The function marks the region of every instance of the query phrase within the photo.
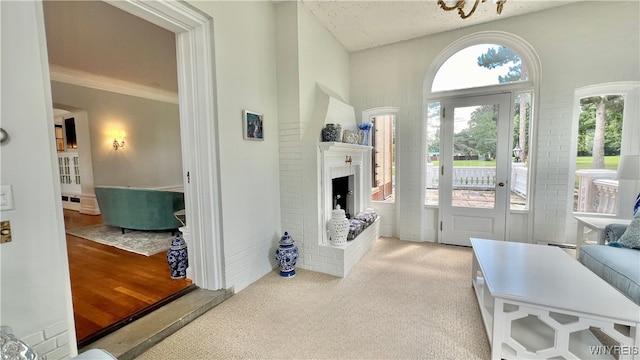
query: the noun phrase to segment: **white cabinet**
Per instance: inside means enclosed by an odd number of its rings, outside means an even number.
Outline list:
[[[80,205],[81,183],[78,152],[58,152],[58,163],[61,187],[62,199],[64,208],[75,209],[79,209]]]

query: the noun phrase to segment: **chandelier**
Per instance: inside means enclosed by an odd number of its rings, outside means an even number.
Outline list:
[[[486,2],[486,0],[475,0],[474,4],[470,11],[465,15],[464,8],[466,4],[466,0],[458,0],[455,5],[449,6],[442,0],[438,0],[438,4],[443,10],[448,11],[456,10],[461,18],[465,19],[471,16],[475,11],[480,3]],[[494,0],[497,6],[497,15],[501,14],[504,3],[508,0]]]

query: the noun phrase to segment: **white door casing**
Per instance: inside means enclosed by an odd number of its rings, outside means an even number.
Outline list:
[[[189,265],[193,270],[195,284],[203,289],[215,290],[224,288],[220,196],[217,115],[212,19],[183,2],[175,1],[163,1],[107,0],[106,2],[143,19],[176,33],[176,44],[183,167],[184,171],[183,176],[186,212],[188,219],[187,225],[191,240],[189,244]]]

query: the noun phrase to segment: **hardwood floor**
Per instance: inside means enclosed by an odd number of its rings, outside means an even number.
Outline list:
[[[171,279],[165,252],[148,257],[66,234],[76,332],[79,348],[137,318],[174,297],[190,290],[192,281],[185,279]],[[102,216],[83,215],[78,212],[64,209],[65,228],[68,229],[102,223]]]

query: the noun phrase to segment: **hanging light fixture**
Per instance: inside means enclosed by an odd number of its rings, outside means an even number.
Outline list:
[[[469,17],[474,13],[478,6],[480,2],[484,3],[488,0],[474,0],[474,4],[470,11],[466,15],[464,9],[466,5],[466,0],[458,0],[453,6],[449,6],[442,0],[438,0],[438,4],[443,10],[448,11],[456,10],[461,18],[465,19]],[[497,6],[497,14],[500,15],[502,11],[504,3],[508,0],[494,0]]]

